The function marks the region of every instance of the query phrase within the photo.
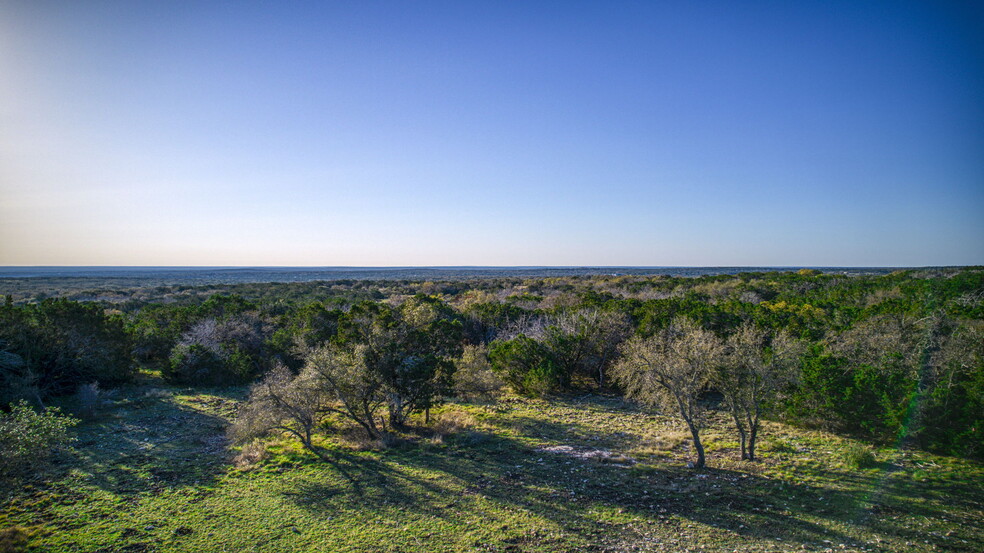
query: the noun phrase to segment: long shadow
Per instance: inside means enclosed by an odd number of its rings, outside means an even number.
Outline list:
[[[634,469],[538,451],[514,439],[488,434],[477,444],[451,444],[445,448],[385,451],[379,459],[342,451],[333,452],[332,468],[342,468],[350,484],[343,490],[337,485],[311,482],[293,486],[285,495],[296,504],[328,516],[337,513],[337,504],[326,499],[352,492],[361,511],[382,512],[395,506],[411,507],[417,512],[452,520],[457,517],[453,508],[471,509],[476,505],[471,501],[478,496],[513,510],[529,510],[585,540],[623,531],[590,515],[598,507],[621,510],[657,522],[685,519],[730,529],[739,536],[792,539],[800,542],[849,541],[851,537],[799,517],[805,513],[813,514],[817,496],[832,504],[853,500],[850,494],[798,485],[794,495],[810,505],[794,506],[778,504],[776,484],[771,480],[736,472],[710,469],[699,473],[687,469],[654,471],[645,475]],[[441,484],[411,474],[423,471],[439,474]]]
[[[939,518],[943,507],[912,499],[953,495],[949,505],[958,505],[970,512],[980,512],[982,494],[970,494],[958,483],[937,481],[918,483],[883,478],[883,471],[849,472],[822,467],[822,480],[836,483],[830,486],[760,476],[754,473],[712,468],[694,472],[681,466],[628,467],[542,450],[537,444],[562,443],[585,448],[618,447],[632,440],[632,435],[589,437],[599,430],[570,421],[541,420],[534,414],[504,410],[496,423],[505,431],[477,435],[470,433],[449,437],[443,447],[411,446],[368,455],[339,450],[331,450],[329,463],[347,484],[338,481],[302,483],[286,494],[300,506],[329,515],[338,505],[324,498],[349,497],[361,510],[383,513],[398,505],[448,520],[457,520],[456,510],[480,509],[473,499],[479,496],[510,510],[528,510],[587,541],[634,530],[605,521],[591,512],[599,509],[618,509],[654,524],[675,528],[690,521],[728,531],[736,541],[744,537],[766,540],[782,538],[785,544],[853,543],[864,532],[906,540],[927,539],[918,530],[888,516],[895,513]],[[569,402],[570,407],[583,405],[601,412],[612,408],[611,402],[594,405],[589,401]],[[962,515],[946,512],[952,521]],[[421,477],[422,472],[439,476]]]
[[[225,432],[228,422],[223,418],[176,402],[170,393],[138,396],[100,414],[98,419],[79,426],[74,458],[68,465],[90,476],[89,481],[102,489],[118,494],[161,493],[166,490],[190,486],[206,488],[228,469]],[[212,401],[224,401],[220,396]]]
[[[972,482],[955,482],[930,479],[916,480],[908,476],[901,468],[890,463],[881,463],[876,470],[871,470],[860,473],[828,470],[828,477],[842,484],[846,483],[862,490],[853,494],[855,523],[877,525],[881,527],[894,527],[892,533],[912,539],[926,540],[925,531],[897,524],[891,525],[887,521],[902,517],[920,517],[927,519],[944,516],[949,521],[972,529],[979,526],[979,514],[984,508],[984,489]]]
[[[444,495],[446,489],[440,485],[411,475],[382,460],[363,454],[333,450],[325,450],[319,456],[324,463],[329,466],[341,479],[327,479],[314,476],[294,481],[281,493],[295,504],[309,510],[326,514],[337,513],[339,502],[361,512],[383,512],[394,508],[411,507],[417,512],[441,518],[445,517],[444,507],[438,503],[420,501],[423,496],[434,498]]]

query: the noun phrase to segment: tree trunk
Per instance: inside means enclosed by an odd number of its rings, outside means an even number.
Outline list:
[[[750,435],[748,451],[748,455],[747,459],[750,461],[755,461],[755,448],[758,426],[757,422],[751,427],[750,431]]]
[[[398,429],[404,427],[406,421],[403,398],[395,394],[391,394],[388,408],[389,414],[389,424],[391,428]]]
[[[696,463],[694,464],[694,468],[703,468],[705,465],[705,452],[699,436],[699,429],[688,420],[688,426],[692,434],[695,449],[698,457]]]
[[[747,455],[746,440],[747,435],[744,427],[741,423],[741,419],[733,410],[732,412],[733,420],[735,424],[739,437],[741,453],[741,459],[748,459]]]
[[[356,420],[359,425],[363,427],[371,438],[379,438],[381,434],[375,422],[374,415],[368,406],[362,406],[362,417],[357,417],[353,416],[352,418]]]
[[[366,431],[370,438],[379,438],[381,434],[377,428],[374,424],[361,421],[359,423]]]
[[[605,377],[604,368],[607,361],[608,351],[606,350],[603,354],[598,366],[598,384],[600,388],[604,388],[605,384]]]
[[[305,426],[304,430],[304,434],[303,441],[306,448],[311,451],[314,451],[314,448],[312,438],[312,427]]]
[[[747,442],[746,433],[744,428],[739,428],[739,432],[741,455],[742,460],[750,459],[749,449],[746,444],[749,442]]]

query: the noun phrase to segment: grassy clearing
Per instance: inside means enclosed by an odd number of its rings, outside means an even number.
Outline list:
[[[984,549],[984,467],[975,462],[891,449],[872,450],[875,464],[858,469],[854,441],[768,423],[757,464],[739,461],[736,441],[722,416],[706,433],[710,468],[699,472],[686,469],[690,438],[675,421],[640,410],[617,399],[594,396],[547,401],[510,398],[491,405],[450,404],[432,413],[435,432],[409,433],[383,448],[342,429],[327,429],[322,443],[330,460],[322,462],[287,439],[273,442],[266,454],[239,455],[228,449],[222,434],[244,392],[239,389],[203,393],[164,387],[146,387],[129,390],[96,418],[80,426],[76,451],[49,470],[0,491],[0,537],[9,536],[10,547],[41,551],[422,551],[803,551],[979,551]]]

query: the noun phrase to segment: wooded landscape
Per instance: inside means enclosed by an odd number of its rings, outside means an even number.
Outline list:
[[[249,473],[308,496],[305,502],[367,500],[376,514],[391,502],[414,516],[456,499],[424,483],[412,485],[387,472],[409,464],[505,504],[492,488],[540,486],[546,495],[520,505],[534,513],[532,527],[503,513],[483,514],[502,521],[505,538],[469,536],[463,521],[387,542],[387,531],[348,536],[346,542],[299,540],[305,529],[275,544],[254,543],[255,551],[332,546],[336,550],[622,551],[668,544],[666,534],[649,541],[636,525],[659,524],[668,516],[684,516],[708,531],[678,547],[830,548],[829,532],[843,548],[976,550],[984,544],[980,523],[958,524],[982,515],[981,464],[984,451],[984,270],[978,268],[904,270],[882,275],[847,276],[810,269],[687,278],[645,275],[490,278],[449,281],[331,281],[203,286],[161,286],[120,290],[65,290],[61,297],[8,296],[0,309],[0,440],[4,486],[0,523],[2,550],[230,550],[234,547],[186,521],[168,530],[168,542],[154,545],[146,539],[162,522],[131,530],[103,521],[82,531],[69,520],[76,501],[119,506],[150,502],[163,493],[197,496]],[[883,486],[885,477],[938,466],[952,505],[926,506],[922,518],[938,520],[943,533],[875,522],[885,512],[910,516],[911,502],[936,501],[917,486],[891,500],[844,487]],[[814,500],[839,496],[832,526],[791,517],[744,522],[735,514],[771,500],[771,480]],[[566,513],[578,492],[558,492],[543,460],[558,456],[600,472],[582,484],[624,485],[625,498],[595,489],[582,498],[612,509],[605,520]],[[699,487],[710,482],[736,509],[711,508],[699,495],[712,492],[665,484],[681,478]],[[164,442],[211,440],[206,449],[160,457]],[[145,418],[171,417],[167,437],[139,436]],[[318,490],[298,475],[334,476],[346,482]],[[733,482],[763,479],[751,492]],[[64,491],[81,478],[91,491]],[[630,510],[649,522],[629,521]],[[132,439],[139,449],[123,453]]]

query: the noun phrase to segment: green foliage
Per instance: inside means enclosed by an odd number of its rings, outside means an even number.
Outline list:
[[[194,308],[185,306],[173,305],[160,305],[152,304],[141,309],[127,321],[127,331],[131,338],[133,345],[133,356],[139,362],[151,364],[166,364],[173,348],[180,338],[182,333],[190,327],[195,317]]]
[[[106,314],[100,306],[61,299],[49,299],[35,305],[15,306],[8,302],[0,308],[0,342],[6,352],[18,356],[24,364],[6,364],[4,379],[30,379],[30,374],[35,376],[42,395],[71,393],[80,385],[96,381],[104,385],[115,385],[129,380],[133,374],[130,341],[120,317]]]
[[[335,309],[329,309],[323,302],[304,304],[299,308],[289,310],[280,317],[278,328],[273,332],[269,343],[271,350],[281,361],[294,370],[299,370],[302,365],[305,354],[312,349],[331,340],[337,332],[339,319],[345,312]]]
[[[761,272],[691,278],[651,275],[522,277],[516,276],[442,282],[338,280],[329,282],[178,286],[96,292],[86,288],[75,291],[76,298],[113,297],[116,304],[52,299],[15,306],[12,298],[0,307],[0,403],[25,397],[39,404],[49,396],[74,393],[80,386],[96,383],[104,389],[127,381],[137,365],[159,369],[169,381],[186,385],[229,385],[254,381],[280,362],[299,373],[309,352],[327,345],[349,351],[365,345],[364,362],[385,389],[391,421],[398,424],[415,410],[426,409],[451,392],[456,365],[483,388],[489,367],[519,393],[534,395],[605,387],[608,368],[619,361],[618,345],[631,333],[644,338],[658,335],[680,316],[725,338],[747,323],[772,335],[784,333],[801,339],[811,347],[800,365],[776,370],[775,379],[783,385],[754,401],[774,405],[792,420],[891,442],[904,436],[907,443],[959,455],[984,456],[984,372],[981,348],[984,313],[984,272],[981,268],[913,270],[855,276],[813,271]],[[459,359],[464,344],[488,348],[488,366],[482,354]]]
[[[201,386],[222,386],[240,384],[250,381],[258,372],[253,358],[245,351],[233,345],[224,345],[217,349],[213,349],[198,343],[176,345],[173,349],[169,363],[162,372],[163,376],[171,382]]]
[[[258,308],[256,304],[247,300],[242,296],[234,294],[230,295],[218,294],[211,296],[204,302],[193,310],[198,318],[207,318],[212,317],[220,320],[225,319],[248,312],[256,311]]]
[[[855,367],[851,374],[852,380],[843,391],[843,398],[839,414],[848,430],[860,431],[867,435],[889,440],[898,436],[903,430],[907,414],[918,384],[916,377],[892,367],[879,367],[862,364]]]
[[[31,408],[25,400],[11,405],[9,413],[0,413],[0,475],[9,475],[32,465],[46,461],[53,453],[66,446],[73,440],[69,429],[79,423],[78,419],[64,415],[56,408],[47,408],[39,413]]]
[[[566,380],[562,374],[563,368],[556,360],[549,349],[543,343],[521,334],[512,340],[492,342],[489,349],[489,360],[493,368],[517,393],[530,396],[540,396],[555,390]]]
[[[37,375],[30,371],[24,361],[19,355],[7,351],[3,351],[4,343],[0,342],[0,405],[6,405],[21,399],[30,398],[36,401],[40,401],[40,391],[37,385]]]
[[[465,333],[469,341],[473,343],[489,343],[495,339],[499,331],[510,326],[529,315],[529,311],[510,303],[487,302],[470,305],[464,312]]]
[[[820,345],[814,345],[803,361],[801,382],[788,403],[788,408],[795,418],[814,425],[861,434],[886,441],[893,441],[907,428],[909,409],[917,390],[918,381],[916,376],[898,365],[855,363],[850,358],[828,353]]]
[[[617,360],[617,347],[630,332],[630,320],[625,314],[610,309],[578,308],[574,309],[556,309],[553,314],[540,316],[527,321],[519,335],[511,339],[494,341],[490,346],[489,357],[493,368],[517,393],[534,396],[555,392],[565,392],[580,387],[588,387],[591,381],[596,385],[606,385],[606,371]]]
[[[840,411],[843,407],[843,397],[846,391],[853,383],[850,373],[845,369],[845,361],[828,353],[822,345],[814,343],[803,357],[800,384],[794,389],[786,407],[789,413],[795,419],[815,426],[828,426],[835,422],[840,423],[844,418]]]
[[[170,381],[202,384],[206,385],[220,383],[225,375],[223,360],[215,352],[200,344],[192,344],[186,345],[182,344],[174,347],[171,354],[170,364],[162,374]]]
[[[198,320],[189,329],[183,333],[179,342],[172,350],[169,363],[162,372],[165,377],[171,381],[185,384],[214,386],[247,383],[270,367],[271,356],[267,350],[271,328],[269,324],[255,312],[226,312],[217,317],[210,317]]]
[[[929,377],[930,385],[921,398],[924,403],[921,407],[920,441],[926,448],[950,454],[980,458],[984,456],[984,324],[963,324],[952,331],[945,339],[932,366],[934,371]]]
[[[338,319],[338,329],[328,342],[307,351],[305,366],[296,377],[285,366],[278,367],[253,388],[234,432],[240,440],[258,436],[271,429],[286,431],[298,437],[309,450],[317,451],[312,442],[312,431],[324,412],[335,413],[356,422],[373,438],[383,438],[378,411],[385,406],[388,410],[388,425],[394,428],[403,427],[412,412],[430,408],[451,392],[454,365],[451,358],[460,354],[461,324],[453,310],[437,298],[417,295],[396,308],[372,302],[362,302]]]
[[[401,426],[411,412],[429,408],[452,393],[454,365],[452,359],[460,355],[463,332],[461,320],[449,306],[435,297],[418,295],[396,308],[373,302],[361,302],[339,319],[338,331],[331,341],[331,347],[349,352],[359,347],[358,355],[372,379],[378,379],[386,396],[390,425]]]

